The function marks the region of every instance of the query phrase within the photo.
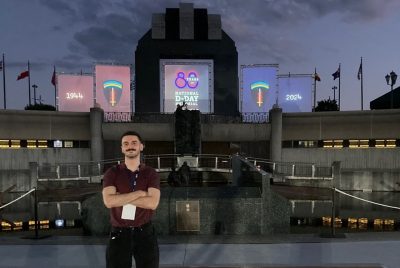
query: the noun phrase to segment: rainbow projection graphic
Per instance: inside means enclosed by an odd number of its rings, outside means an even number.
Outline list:
[[[122,82],[115,80],[108,80],[103,82],[103,92],[108,104],[109,104],[113,107],[115,107],[119,102],[122,94],[123,86]]]
[[[110,113],[131,112],[131,75],[130,66],[118,65],[109,65],[95,64],[95,82],[96,92],[95,96],[97,105],[103,109],[105,113]]]
[[[271,109],[277,98],[277,88],[278,82],[277,78],[279,65],[275,64],[256,64],[254,65],[241,65],[241,110],[242,114],[256,113],[260,114],[261,113],[266,114]]]
[[[269,84],[263,81],[257,81],[259,82],[252,83],[250,86],[253,98],[256,102],[258,106],[259,107],[261,107],[263,105],[264,101],[264,93],[262,92],[269,90],[270,87]]]

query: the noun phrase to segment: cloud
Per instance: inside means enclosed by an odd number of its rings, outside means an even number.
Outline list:
[[[73,38],[68,45],[69,52],[73,55],[78,55],[84,57],[89,57],[96,61],[111,60],[126,63],[132,63],[134,56],[134,52],[137,41],[151,28],[151,14],[155,12],[160,12],[164,3],[150,3],[142,1],[127,1],[123,0],[109,1],[88,0],[82,1],[66,1],[62,0],[58,1],[42,0],[42,3],[55,12],[60,13],[63,17],[65,25],[76,25],[75,29],[80,29],[72,34]],[[58,26],[53,27],[54,30],[65,30],[65,26]]]
[[[111,14],[101,18],[101,22],[96,26],[92,26],[74,34],[74,40],[70,45],[70,50],[75,53],[83,52],[95,60],[112,60],[127,63],[132,63],[134,56],[134,52],[137,41],[145,32],[149,28],[140,26],[138,27],[134,27],[135,23],[127,16],[115,14]]]
[[[365,22],[372,21],[386,17],[389,12],[392,12],[393,7],[399,6],[398,2],[394,0],[361,0],[363,1],[355,0],[327,0],[323,1],[317,0],[293,0],[294,4],[299,7],[302,6],[306,7],[305,9],[309,11],[308,15],[313,15],[317,17],[322,17],[334,13],[339,13],[343,21],[348,23],[361,22]],[[314,18],[311,16],[310,19]]]
[[[107,3],[110,1],[100,0],[87,0],[81,1],[59,0],[56,1],[52,0],[41,0],[41,3],[52,11],[56,14],[63,17],[66,20],[71,23],[88,22],[94,22],[98,18],[98,14],[102,14],[107,12]]]
[[[130,48],[135,40],[131,40],[131,42],[122,42],[122,37],[118,35],[114,32],[105,28],[97,27],[92,27],[85,30],[75,34],[74,38],[77,46],[82,48],[89,56],[95,60],[118,60],[116,61],[126,60],[127,51],[133,51],[133,48]]]
[[[241,0],[217,0],[212,2],[204,1],[198,1],[204,4],[215,13],[220,14],[224,17],[237,16],[241,18],[242,23],[255,25],[265,23],[271,25],[287,25],[285,26],[295,25],[300,22],[309,21],[332,14],[340,14],[343,22],[365,22],[386,17],[388,13],[399,8],[400,4],[395,0],[302,0],[282,0],[276,1],[266,0],[262,1],[258,0],[247,0],[245,5]]]
[[[223,28],[233,39],[243,53],[259,53],[278,62],[297,61],[304,60],[303,54],[306,49],[301,47],[296,41],[284,36],[280,31],[300,27],[308,22],[332,14],[339,14],[339,19],[346,23],[369,22],[386,16],[398,2],[394,0],[323,0],[281,0],[277,1],[265,0],[247,0],[245,5],[242,0],[217,0],[213,1],[199,0],[194,3],[194,8],[207,8],[209,14],[221,14]],[[78,55],[81,59],[89,57],[96,61],[112,60],[124,63],[132,63],[137,42],[151,27],[151,14],[156,13],[165,13],[165,8],[179,8],[179,0],[159,1],[131,0],[116,0],[112,1],[98,0],[73,1],[65,0],[41,0],[44,5],[63,17],[67,21],[66,25],[73,24],[80,24],[79,30],[73,34],[73,38],[68,45],[71,55]],[[56,25],[54,29],[59,29]]]
[[[77,11],[70,3],[70,1],[66,0],[56,0],[58,1],[50,0],[41,0],[41,3],[48,8],[59,15],[68,17],[69,18],[73,18],[77,16]]]
[[[19,61],[9,61],[11,62],[6,62],[6,67],[9,68],[17,69],[22,71],[23,70],[27,70],[28,68],[28,63],[26,60],[25,62]],[[31,62],[29,63],[30,67],[30,69],[34,69],[40,71],[48,67],[48,63],[37,61],[33,62]]]

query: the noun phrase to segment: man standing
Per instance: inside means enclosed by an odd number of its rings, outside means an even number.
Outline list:
[[[159,267],[159,251],[157,239],[154,228],[151,222],[152,216],[159,203],[160,197],[160,180],[158,175],[154,169],[140,162],[141,157],[141,153],[144,147],[140,136],[137,132],[129,131],[122,135],[121,140],[121,146],[122,152],[125,156],[125,163],[112,167],[104,174],[103,185],[103,200],[106,207],[110,209],[110,216],[112,228],[107,248],[106,257],[107,268],[132,268],[132,254],[137,268],[151,268]]]
[[[179,173],[182,180],[182,184],[189,186],[191,178],[191,173],[190,168],[187,163],[186,160],[179,169]]]

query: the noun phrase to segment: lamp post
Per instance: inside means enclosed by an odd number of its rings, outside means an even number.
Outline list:
[[[336,101],[336,93],[335,95],[337,88],[337,86],[333,86],[332,89],[334,92],[334,101]]]
[[[397,78],[397,74],[393,71],[391,73],[386,75],[385,77],[387,84],[391,86],[391,94],[390,105],[390,109],[393,109],[393,87],[396,83]]]
[[[34,103],[36,106],[36,90],[38,86],[35,84],[33,85],[32,86],[33,90],[34,88]]]

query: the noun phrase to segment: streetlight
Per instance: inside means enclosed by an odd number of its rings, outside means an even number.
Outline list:
[[[393,71],[391,73],[386,75],[385,77],[387,84],[391,86],[391,96],[390,105],[390,109],[393,109],[393,87],[396,83],[397,78],[397,74]]]
[[[35,84],[33,85],[32,86],[33,90],[34,88],[34,103],[36,106],[36,90],[38,86]]]
[[[333,86],[332,89],[334,92],[334,101],[336,101],[335,93],[337,89],[337,86]]]

